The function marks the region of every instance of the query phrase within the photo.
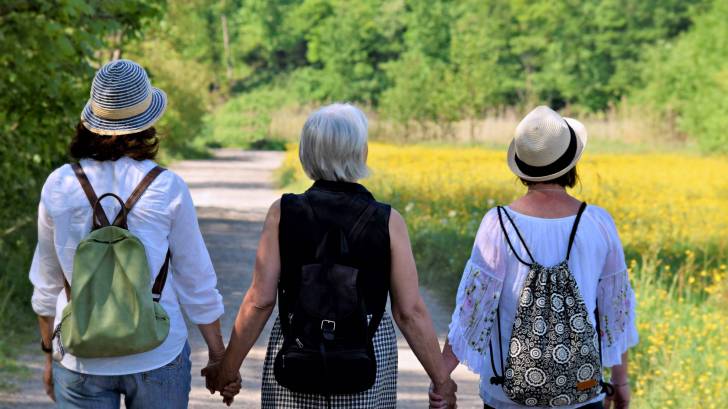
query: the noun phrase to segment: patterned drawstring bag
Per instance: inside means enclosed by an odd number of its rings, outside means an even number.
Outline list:
[[[580,219],[587,203],[581,203],[569,239],[566,257],[561,263],[551,267],[541,265],[535,261],[522,236],[508,212],[499,206],[497,210],[500,224],[507,242],[517,260],[530,268],[519,298],[515,316],[505,366],[500,352],[501,376],[497,375],[493,353],[492,338],[489,346],[491,365],[495,376],[490,379],[491,384],[501,385],[507,397],[518,404],[529,406],[556,407],[584,403],[604,392],[611,395],[613,388],[602,380],[601,345],[598,334],[599,330],[598,311],[595,311],[596,332],[590,322],[590,315],[568,265],[569,258]],[[503,220],[503,213],[508,219],[532,262],[527,262],[519,256],[508,235]],[[497,309],[498,335],[500,340],[500,313]]]

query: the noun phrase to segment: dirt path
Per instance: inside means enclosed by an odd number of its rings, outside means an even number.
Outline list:
[[[170,168],[181,175],[189,185],[198,211],[200,226],[217,272],[219,281],[218,286],[223,295],[226,311],[222,320],[224,337],[228,336],[239,305],[250,284],[256,246],[267,208],[279,195],[272,184],[272,173],[280,164],[283,154],[276,152],[245,152],[234,150],[219,150],[213,160],[185,161],[176,164]],[[427,408],[426,393],[429,383],[424,371],[400,334],[399,339],[399,365],[398,408]],[[243,365],[243,391],[236,400],[235,408],[258,408],[260,397],[260,377],[268,335],[272,322],[272,318]],[[43,394],[40,382],[41,365],[38,354],[33,353],[28,355],[32,378],[22,383],[17,393],[0,393],[0,408],[47,408],[52,407]],[[211,396],[204,386],[202,378],[197,375],[207,359],[206,347],[196,328],[190,326],[190,342],[192,347],[193,381],[190,402],[190,408],[221,408],[219,395]],[[460,366],[453,375],[459,385],[459,407],[466,408],[483,407],[477,392],[477,378]],[[450,314],[424,289],[423,295],[433,317],[438,334],[443,341]],[[34,353],[35,343],[27,349]]]

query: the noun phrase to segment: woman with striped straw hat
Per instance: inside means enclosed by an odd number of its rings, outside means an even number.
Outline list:
[[[91,86],[91,96],[84,108],[69,150],[76,163],[63,165],[51,173],[42,190],[38,215],[38,244],[29,275],[34,287],[32,306],[39,318],[41,338],[40,347],[46,355],[46,364],[43,378],[47,394],[62,408],[118,408],[123,394],[127,408],[187,408],[191,376],[190,350],[182,310],[199,328],[209,348],[211,361],[218,360],[225,350],[218,321],[223,312],[222,298],[216,287],[216,275],[199,229],[194,207],[186,183],[174,173],[158,167],[154,160],[159,144],[154,125],[164,114],[168,99],[162,90],[152,87],[144,68],[130,60],[117,60],[104,65],[96,74]],[[107,357],[80,357],[62,349],[52,335],[69,300],[79,289],[74,287],[74,260],[80,241],[91,231],[92,219],[109,219],[121,212],[120,202],[92,200],[108,192],[124,198],[125,228],[144,244],[153,294],[148,294],[168,314],[169,330],[159,345],[152,349],[127,355]],[[90,202],[98,202],[100,211],[93,212]]]

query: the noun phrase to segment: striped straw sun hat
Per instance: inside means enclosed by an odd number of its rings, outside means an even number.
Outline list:
[[[157,122],[165,111],[167,106],[167,96],[162,90],[152,87],[146,72],[143,67],[133,61],[121,59],[107,63],[97,72],[92,83],[90,98],[81,114],[81,121],[88,130],[101,135],[123,135],[139,132],[149,128]]]
[[[587,132],[585,126],[575,119],[563,117],[548,107],[544,106],[539,106],[529,113],[517,126],[515,136],[509,147],[507,157],[508,165],[513,173],[525,180],[535,182],[543,182],[555,179],[565,174],[577,164],[587,143]]]

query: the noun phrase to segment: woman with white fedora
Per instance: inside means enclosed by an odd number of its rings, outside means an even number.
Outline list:
[[[153,125],[162,117],[167,105],[166,93],[152,86],[143,67],[130,60],[117,60],[104,65],[96,74],[91,87],[91,97],[84,108],[69,150],[74,163],[61,166],[50,174],[42,190],[38,214],[38,243],[29,275],[34,287],[31,305],[38,316],[41,336],[40,347],[46,354],[44,381],[47,394],[62,408],[119,408],[122,394],[127,408],[187,408],[191,377],[190,349],[182,310],[199,328],[209,348],[210,361],[217,361],[225,351],[218,321],[223,312],[222,298],[216,287],[216,275],[201,235],[191,197],[185,182],[176,174],[158,167],[154,160],[159,144]],[[148,296],[161,306],[168,317],[168,332],[159,345],[150,350],[123,356],[82,358],[62,349],[53,334],[71,294],[78,290],[74,285],[74,257],[80,242],[91,230],[97,219],[112,220],[119,213],[127,215],[124,227],[141,241],[146,252],[151,282],[163,284],[157,293],[154,287]],[[110,200],[97,201],[101,210],[95,213],[90,202],[108,192],[128,200],[124,203],[125,211],[120,213],[121,204]],[[146,186],[146,190],[135,190],[139,186]]]
[[[507,155],[508,166],[527,188],[526,193],[507,206],[493,208],[484,215],[459,287],[444,356],[451,371],[461,362],[481,376],[480,393],[486,408],[558,407],[577,408],[628,407],[630,396],[626,351],[639,341],[635,325],[635,298],[628,278],[623,251],[615,225],[608,211],[593,205],[588,205],[566,193],[577,181],[576,167],[587,141],[587,130],[578,120],[562,117],[548,107],[540,106],[528,114],[519,124]],[[611,367],[611,385],[601,377],[601,367]],[[440,397],[431,393],[431,399],[436,405]]]

